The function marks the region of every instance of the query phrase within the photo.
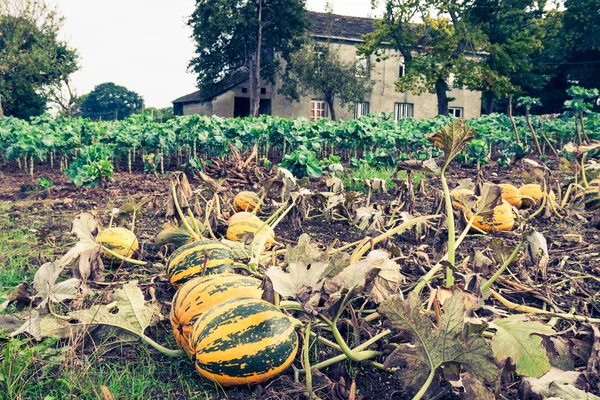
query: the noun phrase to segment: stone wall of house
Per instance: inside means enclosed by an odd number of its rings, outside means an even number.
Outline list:
[[[406,103],[412,106],[415,118],[429,118],[437,115],[437,99],[435,94],[414,95],[410,93],[401,93],[396,91],[394,83],[399,76],[402,57],[398,52],[388,49],[385,53],[382,61],[376,62],[371,56],[371,79],[375,82],[372,93],[365,100],[369,105],[370,113],[378,113],[382,112],[394,114],[396,103]],[[316,100],[324,100],[317,94],[305,96],[297,102],[290,102],[278,92],[282,82],[278,82],[275,86],[263,82],[266,93],[261,95],[261,99],[271,99],[271,114],[285,118],[299,118],[310,119],[311,101]],[[243,90],[248,87],[246,82],[217,97],[213,101],[202,104],[190,104],[184,105],[184,115],[191,114],[216,115],[222,117],[233,117],[234,97],[249,97],[248,93]],[[462,109],[461,116],[468,118],[480,117],[481,107],[481,92],[462,89],[453,89],[447,94],[452,100],[448,106]],[[354,44],[344,43],[337,43],[332,45],[343,60],[352,62],[356,60],[356,48]],[[336,118],[340,120],[354,119],[354,105],[342,107],[337,100],[335,106]]]

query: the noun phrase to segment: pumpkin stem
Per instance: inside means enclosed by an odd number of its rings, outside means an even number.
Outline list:
[[[102,250],[109,254],[113,257],[122,261],[125,262],[136,265],[144,266],[148,264],[147,262],[146,262],[125,257],[111,250],[104,246],[102,246]]]
[[[190,234],[194,239],[194,241],[198,241],[201,239],[200,238],[192,228],[185,217],[180,207],[177,197],[177,195],[174,182],[171,185],[174,203],[175,206],[179,216],[181,219],[183,224]]]
[[[526,235],[523,236],[520,242],[509,257],[490,279],[481,286],[481,292],[484,293],[489,290],[492,285],[500,276],[513,261],[516,257],[519,252],[522,248],[524,244],[526,239]]]

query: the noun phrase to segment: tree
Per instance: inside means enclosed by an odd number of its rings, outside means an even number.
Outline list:
[[[111,82],[98,85],[88,94],[84,97],[81,103],[81,116],[94,119],[107,120],[122,120],[133,114],[142,110],[144,105],[142,97],[136,93],[116,84]]]
[[[540,63],[539,57],[543,50],[546,37],[546,30],[544,24],[544,4],[535,0],[474,0],[473,5],[468,15],[469,22],[480,27],[489,40],[489,45],[486,49],[488,54],[486,58],[490,70],[494,73],[488,75],[494,79],[486,79],[481,87],[484,93],[485,102],[484,107],[488,114],[494,112],[494,99],[507,97],[540,88],[546,85],[551,76],[551,72],[545,63]]]
[[[147,107],[142,111],[147,114],[151,114],[153,120],[159,122],[163,123],[171,119],[175,118],[173,107],[158,108],[152,107]]]
[[[579,86],[595,88],[600,88],[600,34],[598,30],[600,26],[600,0],[566,0],[563,23],[564,33],[566,40],[566,44],[562,51],[567,51],[568,75],[569,80],[573,81],[577,81]]]
[[[282,60],[288,60],[290,55],[297,45],[296,38],[302,35],[307,25],[304,7],[304,0],[197,0],[195,10],[187,23],[194,29],[192,36],[196,43],[196,55],[190,62],[189,67],[198,74],[197,84],[202,93],[210,93],[215,85],[229,80],[241,70],[248,73],[251,115],[257,116],[260,102],[260,88],[262,79],[274,82],[275,75],[280,69]]]
[[[384,17],[376,23],[374,32],[364,36],[365,43],[358,47],[363,54],[374,54],[379,58],[383,57],[383,50],[387,41],[403,55],[405,67],[405,75],[396,82],[397,90],[402,92],[409,91],[415,94],[435,93],[438,101],[438,115],[447,115],[449,99],[447,93],[452,87],[476,89],[493,74],[479,53],[487,47],[487,39],[478,27],[470,24],[467,17],[471,6],[471,1],[445,0],[428,1],[420,0],[385,0],[386,11]],[[374,6],[378,0],[373,0]]]
[[[49,88],[67,79],[69,75],[78,69],[78,53],[56,37],[64,21],[56,11],[47,6],[44,0],[0,0],[0,72],[2,77],[0,81],[0,93],[4,114],[26,119],[42,114],[46,109]]]
[[[288,99],[298,101],[300,97],[310,93],[317,93],[321,94],[329,107],[331,119],[336,120],[334,105],[335,99],[338,98],[342,106],[352,105],[356,102],[361,102],[371,92],[372,84],[369,78],[369,71],[360,66],[355,62],[345,62],[341,60],[335,48],[329,43],[319,43],[306,38],[300,49],[291,56],[286,72],[281,91]]]

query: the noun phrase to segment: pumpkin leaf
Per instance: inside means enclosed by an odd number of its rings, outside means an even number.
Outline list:
[[[437,164],[435,160],[431,158],[425,161],[416,160],[398,161],[397,164],[397,169],[400,170],[419,172],[421,172],[438,176],[441,174],[441,168]]]
[[[495,394],[480,381],[473,377],[473,375],[469,373],[465,373],[461,378],[465,391],[461,395],[461,400],[495,400],[496,398]]]
[[[324,273],[329,264],[328,262],[316,262],[309,265],[302,261],[299,261],[288,265],[286,273],[277,266],[272,266],[267,270],[265,274],[272,282],[275,291],[284,297],[296,298],[303,288],[312,288],[314,292],[320,290],[322,283],[320,281],[324,275]]]
[[[494,356],[498,361],[503,361],[509,358],[516,366],[516,372],[521,375],[530,377],[539,378],[551,369],[551,364],[542,343],[542,338],[538,335],[545,335],[550,336],[555,334],[554,330],[550,326],[538,321],[533,321],[524,315],[514,315],[507,318],[494,319],[490,324],[490,327],[496,329],[496,333],[493,338],[491,343]]]
[[[600,397],[577,388],[576,383],[582,373],[574,371],[566,371],[556,368],[551,368],[548,372],[538,378],[527,377],[523,378],[519,391],[519,398],[535,398],[571,400],[600,400]]]
[[[42,265],[33,277],[33,285],[37,292],[33,297],[43,299],[37,308],[44,308],[49,301],[58,303],[64,300],[77,298],[81,293],[80,288],[81,282],[78,278],[73,278],[57,283],[56,282],[64,268],[59,266],[56,262],[50,262]]]
[[[406,300],[402,300],[398,295],[383,302],[379,308],[379,312],[389,321],[394,330],[408,334],[411,339],[412,345],[404,345],[397,348],[388,356],[384,363],[385,368],[399,368],[399,376],[405,386],[413,390],[422,386],[431,372],[447,364],[458,364],[477,378],[490,383],[496,381],[499,371],[493,361],[493,357],[488,344],[483,337],[478,334],[464,335],[465,325],[465,314],[464,297],[460,292],[455,293],[452,297],[446,301],[443,307],[444,312],[437,327],[432,323],[431,319],[422,313],[422,305],[418,295],[411,292]]]
[[[302,234],[298,240],[298,244],[295,246],[288,246],[285,255],[285,262],[289,264],[296,263],[300,261],[309,264],[317,260],[326,258],[326,254],[320,250],[316,244],[312,243],[309,234]]]
[[[159,305],[155,303],[145,304],[144,296],[136,281],[130,281],[121,288],[116,290],[113,295],[113,303],[106,305],[95,305],[85,310],[72,311],[69,315],[75,319],[86,325],[106,325],[122,329],[131,333],[141,336],[147,327],[152,325],[158,321],[161,315]]]
[[[487,183],[482,186],[477,207],[476,208],[476,214],[485,218],[494,218],[494,209],[502,203],[502,188],[496,185],[488,184]]]
[[[434,134],[426,135],[427,140],[433,143],[434,146],[443,150],[446,154],[446,159],[444,165],[445,168],[453,158],[462,151],[467,142],[468,142],[478,133],[466,124],[463,118],[453,120],[453,122]]]
[[[335,276],[325,281],[324,289],[329,294],[337,292],[343,289],[351,289],[357,287],[364,287],[376,277],[376,273],[384,269],[399,269],[395,262],[391,261],[389,252],[382,250],[376,250],[369,253],[365,259],[354,263],[348,266]],[[391,262],[394,266],[389,266]]]

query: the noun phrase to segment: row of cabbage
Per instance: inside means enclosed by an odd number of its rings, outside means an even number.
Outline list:
[[[425,136],[447,125],[452,117],[437,117],[423,120],[404,118],[397,121],[387,114],[370,115],[355,120],[341,121],[321,120],[314,122],[298,119],[284,119],[272,116],[228,119],[195,115],[175,118],[164,123],[155,122],[149,114],[139,114],[122,121],[103,122],[80,118],[67,119],[63,118],[55,119],[46,115],[27,121],[11,118],[0,119],[0,152],[4,162],[12,162],[34,174],[34,166],[41,163],[64,170],[74,161],[84,165],[92,161],[105,160],[122,168],[151,170],[178,167],[191,160],[227,156],[230,142],[239,151],[250,149],[257,143],[260,158],[277,160],[295,150],[314,151],[319,158],[337,155],[345,162],[353,159],[386,160],[387,164],[403,158],[425,158],[435,156]],[[509,118],[501,113],[468,120],[468,124],[479,133],[473,151],[491,156],[533,150],[531,129],[524,117],[516,117],[515,122],[522,144],[515,150],[515,131]],[[532,126],[538,133],[543,152],[550,154],[550,144],[557,150],[570,141],[577,141],[576,118],[565,114],[554,118],[543,118],[532,116]],[[600,114],[589,114],[584,120],[585,134],[592,139],[600,138]]]

